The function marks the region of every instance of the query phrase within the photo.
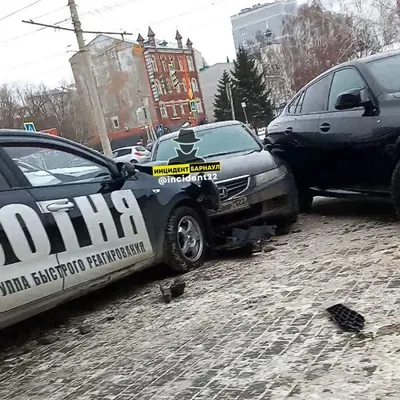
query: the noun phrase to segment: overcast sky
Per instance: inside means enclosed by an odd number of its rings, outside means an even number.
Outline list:
[[[140,31],[144,37],[150,24],[157,38],[173,41],[177,27],[186,42],[188,35],[195,46],[203,55],[209,64],[226,61],[227,56],[233,59],[235,52],[231,29],[230,17],[244,8],[263,1],[250,0],[97,0],[76,0],[83,30],[127,32],[133,33],[134,40]],[[0,49],[1,53],[0,74],[0,83],[44,83],[50,86],[56,86],[63,80],[73,81],[68,59],[78,50],[74,33],[35,26],[20,21],[27,20],[49,24],[54,24],[64,21],[58,25],[65,27],[73,27],[69,17],[68,0],[0,0],[2,4],[0,10]],[[26,9],[8,17],[7,15],[27,6]],[[95,36],[85,35],[86,43]]]

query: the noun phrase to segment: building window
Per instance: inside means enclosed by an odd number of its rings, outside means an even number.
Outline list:
[[[118,129],[120,128],[119,121],[118,117],[116,116],[112,118],[111,117],[111,121],[114,129]]]
[[[197,107],[197,109],[199,113],[203,113],[203,110],[202,103],[201,99],[196,99]]]
[[[156,60],[155,56],[153,54],[150,58],[150,60],[153,71],[158,71]]]
[[[193,58],[190,56],[187,57],[188,67],[189,71],[194,71],[194,65]]]
[[[194,92],[199,92],[199,89],[197,81],[195,78],[192,78],[191,83],[193,92],[196,93]]]
[[[186,85],[186,81],[185,78],[182,82],[182,84],[184,92],[188,92],[187,83]]]
[[[176,87],[176,91],[179,93],[181,93],[181,86],[179,83]]]
[[[183,65],[182,61],[180,57],[178,57],[179,70],[182,71],[183,69]]]
[[[241,36],[246,35],[246,29],[245,28],[241,28],[240,31],[240,35],[243,35]]]
[[[168,118],[168,114],[167,109],[164,103],[159,103],[160,111],[162,119],[163,118]]]
[[[181,103],[180,106],[181,111],[181,115],[185,115],[186,114],[185,110],[184,103]]]
[[[172,93],[173,91],[173,87],[171,79],[167,78],[166,81],[168,93]]]
[[[144,107],[141,107],[136,110],[136,115],[138,123],[140,126],[144,126],[146,123],[146,121]]]
[[[163,95],[162,87],[161,84],[159,80],[155,80],[155,84],[157,89],[157,93],[160,95]]]
[[[171,103],[172,112],[172,116],[175,117],[177,117],[178,116],[175,103],[174,101],[173,103]]]
[[[162,64],[163,70],[164,72],[168,72],[168,70],[167,65],[165,60],[162,60]]]
[[[176,68],[175,64],[175,60],[173,56],[170,56],[169,59],[169,64],[172,64],[174,69]]]

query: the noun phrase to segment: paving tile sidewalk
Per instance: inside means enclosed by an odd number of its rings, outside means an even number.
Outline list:
[[[213,261],[203,268],[186,275],[187,288],[183,297],[167,305],[161,302],[156,284],[150,283],[140,288],[141,295],[123,296],[112,301],[103,308],[82,317],[84,323],[95,327],[88,335],[79,335],[73,322],[59,333],[60,340],[49,346],[36,346],[26,354],[10,353],[0,366],[0,399],[58,400],[207,399],[301,399],[358,400],[399,399],[400,387],[400,224],[391,222],[384,218],[352,215],[323,217],[318,213],[301,218],[301,232],[279,238],[274,251],[242,260]],[[347,304],[366,317],[366,335],[359,337],[339,330],[324,311],[326,307],[341,302]],[[106,320],[111,313],[116,320]]]

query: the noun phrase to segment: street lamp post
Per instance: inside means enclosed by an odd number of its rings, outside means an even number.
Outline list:
[[[228,99],[230,102],[232,117],[233,120],[236,120],[235,112],[234,107],[234,102],[232,92],[232,88],[230,83],[227,83],[226,86],[227,95]]]

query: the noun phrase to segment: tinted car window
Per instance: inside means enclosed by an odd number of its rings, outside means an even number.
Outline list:
[[[228,126],[223,126],[206,129],[195,132],[196,137],[201,140],[196,143],[195,147],[197,149],[197,156],[204,157],[222,153],[227,154],[231,154],[246,151],[262,150],[262,147],[254,137],[252,133],[248,131],[240,125],[230,125]],[[176,149],[179,149],[178,144],[170,138],[171,139],[161,140],[158,145],[153,156],[153,161],[166,161],[177,156]]]
[[[299,100],[300,96],[299,94],[291,103],[288,107],[288,109],[287,109],[289,114],[294,114],[296,111],[296,106]]]
[[[114,157],[119,157],[131,154],[131,149],[122,149],[120,150],[116,150],[113,154]]]
[[[326,110],[326,105],[329,89],[331,79],[331,75],[328,75],[307,88],[305,94],[303,103],[301,109],[301,114],[306,114],[314,112],[320,112]]]
[[[302,92],[302,93],[296,106],[295,113],[296,114],[300,114],[302,111],[302,107],[304,100],[304,96],[305,98],[306,91]]]
[[[8,146],[3,148],[25,176],[31,185],[35,187],[40,186],[59,185],[71,183],[81,183],[97,181],[103,181],[111,178],[111,173],[107,168],[84,158],[65,151],[32,146],[10,147]]]
[[[394,56],[371,62],[367,64],[367,67],[371,73],[382,86],[388,93],[400,92],[400,55]]]
[[[329,110],[335,110],[335,104],[338,96],[342,93],[349,90],[354,89],[361,88],[365,87],[365,83],[363,79],[358,71],[352,68],[348,68],[339,71],[335,73],[331,87],[329,98]]]

